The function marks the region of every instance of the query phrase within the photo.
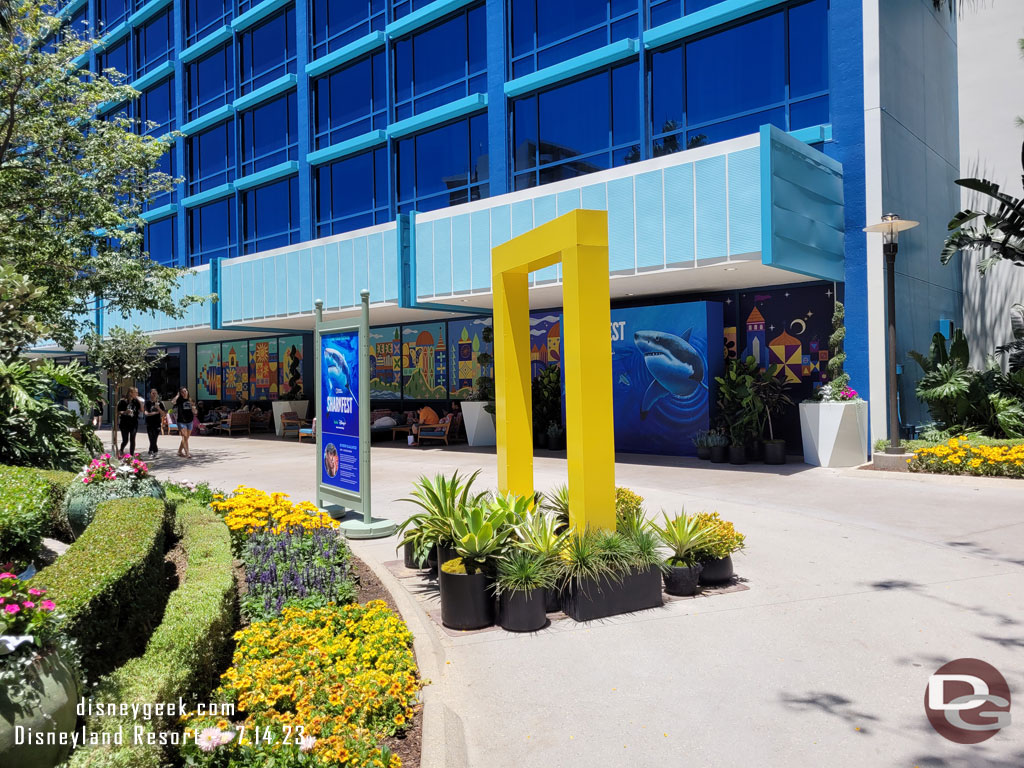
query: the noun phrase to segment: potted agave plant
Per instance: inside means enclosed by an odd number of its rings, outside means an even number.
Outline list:
[[[465,514],[452,520],[456,557],[443,563],[439,572],[442,623],[451,629],[470,630],[490,626],[494,623],[495,609],[492,593],[495,567],[513,533],[513,529],[508,523],[509,512],[497,505],[480,503],[465,510]]]
[[[544,510],[537,510],[526,519],[516,525],[516,534],[522,549],[553,564],[559,562],[559,555],[569,535],[567,518],[564,523],[558,516]],[[561,610],[559,580],[557,573],[553,568],[551,582],[545,586],[545,610],[547,614]]]
[[[532,632],[543,628],[547,624],[546,593],[554,586],[556,577],[554,560],[523,548],[511,551],[497,563],[496,592],[499,599],[498,623],[504,630],[518,632]]]
[[[456,470],[450,477],[439,474],[432,478],[422,476],[415,482],[410,497],[402,500],[417,505],[421,510],[403,522],[400,527],[400,544],[405,550],[405,562],[407,567],[415,567],[416,560],[434,561],[438,567],[456,556],[454,544],[453,520],[462,516],[465,509],[479,502],[485,494],[473,494],[472,487],[481,470],[465,477]]]
[[[0,765],[22,768],[50,768],[63,762],[70,751],[71,743],[38,744],[15,740],[16,729],[22,728],[37,735],[68,733],[74,730],[76,722],[76,707],[79,696],[79,680],[74,670],[75,658],[73,645],[60,633],[55,603],[46,596],[46,589],[30,586],[12,573],[0,573]]]
[[[664,575],[665,590],[668,594],[678,596],[690,596],[696,593],[702,565],[698,560],[699,548],[708,536],[710,531],[701,527],[696,517],[689,517],[684,514],[671,518],[663,511],[664,525],[652,524],[662,542],[671,552],[666,564]]]
[[[693,436],[692,441],[696,449],[697,458],[701,460],[709,460],[711,456],[711,451],[709,439],[712,433],[710,430],[699,430]]]
[[[723,520],[718,513],[700,513],[694,517],[699,527],[707,530],[707,534],[697,546],[695,556],[702,566],[699,581],[701,585],[713,585],[725,583],[734,577],[734,567],[731,555],[745,548],[745,536],[736,531],[732,523]]]

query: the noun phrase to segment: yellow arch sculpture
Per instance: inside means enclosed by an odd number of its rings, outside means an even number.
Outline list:
[[[564,315],[562,353],[565,388],[569,499],[572,525],[579,531],[589,527],[615,529],[614,448],[607,212],[577,209],[492,249],[492,282],[494,294],[494,342],[498,470],[500,491],[528,495],[534,492],[528,272],[562,263]]]

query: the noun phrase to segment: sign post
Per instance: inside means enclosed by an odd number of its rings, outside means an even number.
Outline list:
[[[368,369],[369,291],[363,290],[361,294],[361,317],[323,322],[323,301],[316,300],[315,355],[315,381],[317,422],[316,439],[318,461],[316,473],[317,506],[321,508],[336,507],[343,514],[340,528],[348,538],[359,539],[381,538],[392,535],[398,526],[392,521],[371,516],[370,428],[370,406]]]

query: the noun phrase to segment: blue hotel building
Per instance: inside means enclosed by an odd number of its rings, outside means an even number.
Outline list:
[[[734,355],[763,344],[805,380],[829,331],[830,309],[812,311],[824,297],[845,299],[848,373],[871,405],[873,432],[885,435],[884,269],[880,244],[861,231],[889,209],[924,225],[903,237],[897,269],[899,357],[963,317],[960,267],[937,264],[945,223],[959,205],[955,19],[928,0],[72,0],[61,10],[70,25],[90,30],[101,42],[82,67],[120,70],[141,94],[137,102],[109,107],[139,119],[154,134],[179,131],[163,168],[182,182],[146,211],[146,247],[154,260],[195,270],[182,278],[181,294],[215,292],[220,301],[193,307],[185,318],[123,318],[97,311],[100,326],[139,325],[162,344],[179,345],[182,380],[193,387],[204,372],[196,351],[204,344],[311,332],[313,300],[323,299],[328,316],[353,312],[362,287],[371,290],[373,324],[400,325],[490,310],[489,248],[576,207],[607,209],[614,306],[711,300],[723,303],[727,345]],[[554,267],[534,274],[531,300],[538,309],[560,305],[560,270]],[[903,421],[921,421],[909,371],[900,380]],[[815,333],[813,360],[803,335]]]

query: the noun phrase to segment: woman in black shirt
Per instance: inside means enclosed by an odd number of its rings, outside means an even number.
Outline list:
[[[151,389],[144,411],[147,430],[149,438],[149,454],[150,458],[156,458],[158,451],[157,441],[160,434],[163,420],[166,410],[159,398],[159,392],[155,389]]]
[[[177,395],[172,402],[172,407],[175,412],[175,418],[181,439],[177,455],[187,458],[191,458],[188,442],[196,412],[194,404],[190,398],[187,387],[181,387]]]
[[[136,435],[138,430],[139,416],[143,404],[136,388],[131,386],[124,398],[119,400],[116,409],[118,417],[118,425],[122,438],[118,455],[125,455],[125,447],[129,445],[130,455],[135,456]]]

